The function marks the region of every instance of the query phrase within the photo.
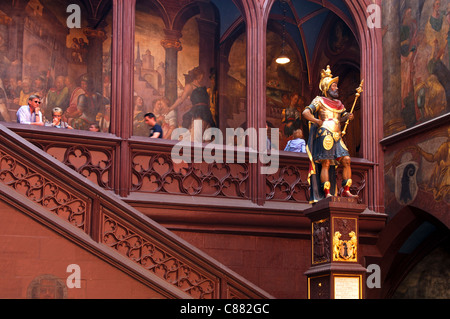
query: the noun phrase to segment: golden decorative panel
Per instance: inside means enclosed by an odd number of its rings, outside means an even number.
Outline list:
[[[357,220],[353,218],[337,218],[333,218],[332,243],[332,260],[336,261],[357,262],[358,239],[357,234]]]

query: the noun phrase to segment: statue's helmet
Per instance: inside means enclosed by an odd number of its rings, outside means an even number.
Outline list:
[[[339,79],[339,77],[337,77],[333,78],[331,71],[330,66],[328,65],[326,70],[322,70],[321,75],[321,79],[319,84],[319,88],[321,91],[323,95],[327,96],[327,93],[329,89],[333,83],[338,83]]]

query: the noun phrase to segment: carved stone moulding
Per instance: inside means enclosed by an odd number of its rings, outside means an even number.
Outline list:
[[[277,172],[266,176],[266,200],[283,201],[292,201],[304,203],[309,203],[309,198],[308,167],[304,165],[297,165],[292,163],[280,161],[280,167]],[[355,168],[352,172],[352,179],[353,183],[350,189],[352,193],[358,195],[357,203],[363,203],[365,199],[367,169],[361,168]],[[342,184],[342,169],[338,169],[336,176],[336,180],[338,186],[336,194],[340,195],[344,188],[339,186]]]

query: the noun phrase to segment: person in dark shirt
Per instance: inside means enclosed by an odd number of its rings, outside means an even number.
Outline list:
[[[163,138],[163,134],[162,127],[158,124],[156,122],[156,116],[152,113],[146,113],[144,117],[144,122],[148,125],[150,126],[150,133],[149,137],[152,138]]]

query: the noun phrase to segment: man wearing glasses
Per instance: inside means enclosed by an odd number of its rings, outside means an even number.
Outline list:
[[[31,95],[28,100],[28,105],[24,105],[19,108],[16,114],[17,116],[17,122],[23,124],[40,125],[44,125],[42,114],[40,110],[40,105],[41,103],[39,95]]]

